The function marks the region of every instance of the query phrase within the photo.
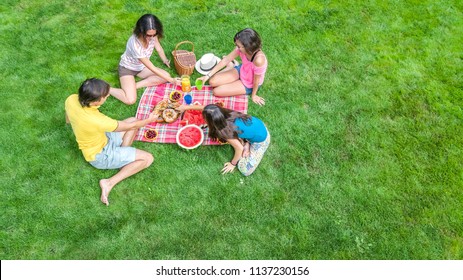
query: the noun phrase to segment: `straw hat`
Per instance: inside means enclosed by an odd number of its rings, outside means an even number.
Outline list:
[[[205,53],[201,58],[201,59],[196,62],[195,67],[195,68],[200,74],[207,75],[221,60],[220,58],[216,56],[212,53]]]

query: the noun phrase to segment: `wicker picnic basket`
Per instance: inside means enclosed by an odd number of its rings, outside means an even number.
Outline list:
[[[193,73],[196,61],[196,58],[194,52],[194,46],[192,42],[188,41],[183,41],[179,43],[178,43],[172,53],[176,70],[179,75],[190,75]],[[192,51],[183,50],[178,49],[181,44],[191,44]]]

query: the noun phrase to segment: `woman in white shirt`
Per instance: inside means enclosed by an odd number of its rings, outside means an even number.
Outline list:
[[[110,93],[116,98],[120,100],[124,103],[130,105],[135,103],[137,99],[137,88],[152,86],[168,82],[175,84],[180,84],[180,78],[172,78],[168,72],[153,65],[150,59],[154,48],[166,66],[170,68],[170,61],[167,59],[159,40],[163,38],[163,28],[162,24],[158,18],[151,14],[144,14],[137,22],[132,35],[128,40],[125,52],[122,54],[118,69],[120,79],[121,89],[115,88],[111,88]],[[137,82],[135,80],[135,76],[143,79]]]

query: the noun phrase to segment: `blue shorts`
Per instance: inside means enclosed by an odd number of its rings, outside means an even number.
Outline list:
[[[251,95],[252,93],[252,88],[247,88],[249,87],[244,86],[244,84],[242,85],[245,87],[245,91],[247,95]],[[238,75],[240,76],[240,69],[242,65],[242,64],[238,65],[233,67],[238,71]],[[259,90],[261,86],[259,86],[258,88]]]
[[[136,155],[136,149],[133,147],[121,147],[122,143],[122,133],[118,132],[105,132],[108,139],[108,143],[98,155],[97,153],[95,160],[90,162],[89,163],[96,168],[101,169],[117,169],[121,168],[126,165],[135,161]]]

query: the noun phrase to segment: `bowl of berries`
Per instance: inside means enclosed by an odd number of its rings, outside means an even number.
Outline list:
[[[182,99],[183,95],[180,91],[177,91],[175,90],[170,93],[169,98],[171,102],[178,102]]]
[[[152,129],[146,129],[144,133],[144,137],[147,139],[152,141],[155,140],[158,134],[156,130]]]

